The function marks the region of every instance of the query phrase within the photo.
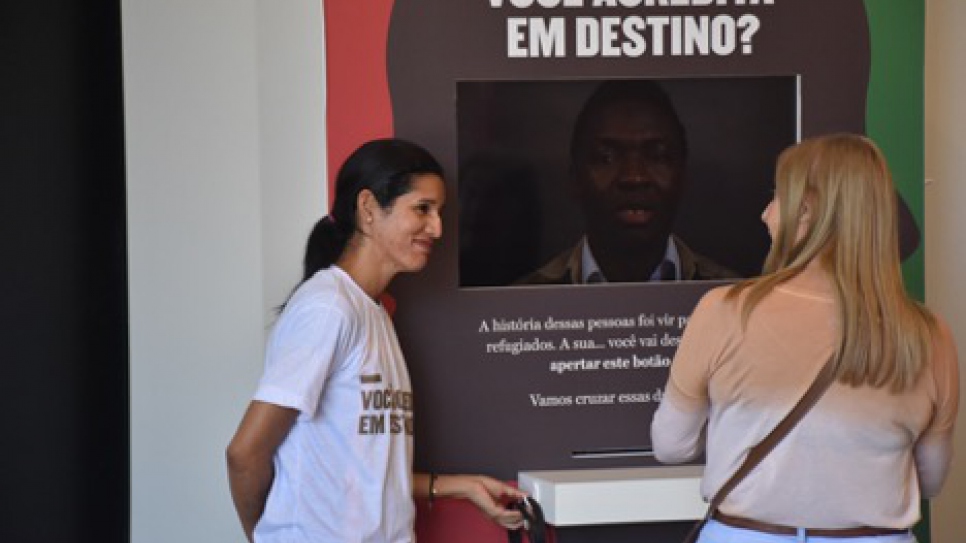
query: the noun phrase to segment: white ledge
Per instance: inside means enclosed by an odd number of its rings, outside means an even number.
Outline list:
[[[695,520],[704,517],[707,505],[700,496],[700,483],[704,466],[656,466],[652,467],[520,472],[518,481],[521,488],[541,503],[547,523],[557,526],[576,526],[625,523],[647,523]]]

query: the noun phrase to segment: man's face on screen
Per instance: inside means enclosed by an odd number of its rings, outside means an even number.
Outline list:
[[[673,118],[662,109],[644,100],[625,99],[599,106],[577,139],[574,154],[573,174],[578,196],[585,212],[588,233],[591,237],[626,243],[649,242],[665,238],[671,231],[683,184],[685,156],[682,136]]]

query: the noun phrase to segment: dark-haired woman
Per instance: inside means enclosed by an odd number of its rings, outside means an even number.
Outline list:
[[[907,295],[902,283],[898,248],[896,195],[885,158],[872,141],[859,135],[838,134],[808,139],[782,152],[777,163],[774,198],[762,215],[773,241],[762,277],[710,291],[695,308],[673,362],[666,393],[652,423],[652,439],[658,460],[677,463],[696,457],[707,443],[707,462],[701,490],[707,500],[728,480],[752,449],[787,414],[830,360],[836,380],[784,439],[729,493],[697,539],[701,543],[867,542],[914,543],[910,528],[920,519],[920,498],[937,495],[949,471],[959,396],[958,354],[946,323]]]
[[[303,281],[287,301],[269,339],[264,373],[251,403],[227,451],[231,493],[244,530],[251,542],[409,543],[414,540],[415,498],[456,497],[469,499],[494,521],[513,529],[523,523],[520,514],[505,505],[523,496],[517,489],[491,478],[477,475],[412,474],[412,393],[407,369],[390,319],[378,300],[396,274],[422,270],[442,232],[440,213],[445,197],[441,168],[429,153],[414,144],[395,138],[368,142],[351,154],[338,173],[332,212],[317,223],[310,236],[305,255]]]

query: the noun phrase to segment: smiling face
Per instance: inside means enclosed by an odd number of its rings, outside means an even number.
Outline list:
[[[680,128],[668,112],[648,101],[625,99],[600,106],[576,140],[574,148],[574,179],[579,197],[584,209],[591,239],[623,245],[662,242],[670,233],[683,187],[685,154]]]
[[[369,234],[372,245],[380,254],[391,273],[419,271],[425,266],[435,243],[442,236],[442,225],[440,213],[445,199],[445,193],[443,181],[437,174],[416,174],[411,181],[411,190],[397,197],[389,207],[382,208],[374,204]]]

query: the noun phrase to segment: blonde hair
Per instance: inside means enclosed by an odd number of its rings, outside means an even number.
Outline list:
[[[854,134],[835,134],[806,140],[785,150],[778,159],[775,178],[776,196],[780,206],[780,218],[764,268],[764,276],[735,285],[727,296],[733,300],[746,291],[741,308],[742,322],[746,323],[751,312],[773,288],[802,272],[815,259],[834,279],[842,326],[837,356],[837,381],[853,386],[868,385],[900,392],[914,385],[930,355],[936,321],[927,309],[908,296],[902,282],[898,244],[897,199],[885,157],[871,140]],[[804,227],[800,218],[806,213],[808,217]]]

